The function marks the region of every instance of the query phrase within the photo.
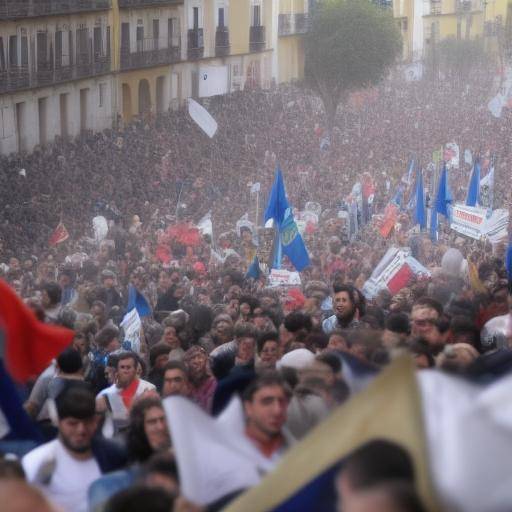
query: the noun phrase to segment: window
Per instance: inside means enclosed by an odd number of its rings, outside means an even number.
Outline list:
[[[58,68],[62,67],[63,36],[62,31],[56,31],[55,34],[55,64],[56,68]]]
[[[168,46],[171,47],[178,48],[181,46],[180,41],[181,36],[180,31],[180,18],[169,18],[168,21]]]
[[[137,52],[142,52],[143,50],[144,31],[144,27],[142,26],[137,26],[136,29],[136,34]]]
[[[38,32],[36,37],[37,45],[37,65],[38,69],[40,68],[44,68],[48,66],[48,40],[46,32]]]
[[[85,65],[89,63],[88,38],[88,28],[79,28],[76,32],[76,43],[77,65]]]
[[[7,138],[11,137],[14,133],[14,114],[13,110],[10,106],[0,107],[0,138]]]
[[[259,5],[254,5],[253,8],[253,21],[252,26],[260,26],[261,24],[261,6]]]
[[[4,38],[0,37],[0,71],[2,71],[6,69],[6,64],[5,60],[4,47],[3,39]]]
[[[218,27],[220,28],[224,28],[225,26],[225,19],[224,15],[225,13],[224,8],[219,8],[218,11]]]
[[[28,40],[27,36],[23,35],[22,34],[21,41],[21,66],[24,67],[28,67]]]
[[[12,67],[17,67],[18,63],[17,41],[17,37],[18,36],[14,35],[9,37],[9,66]]]
[[[101,27],[94,27],[93,36],[93,42],[94,46],[93,48],[95,60],[104,56],[104,48],[103,43],[102,32]]]
[[[107,84],[105,83],[100,83],[99,86],[99,107],[103,107],[105,104],[106,90]]]
[[[193,29],[196,30],[199,28],[199,8],[197,7],[193,7]]]
[[[158,40],[160,35],[160,23],[159,19],[154,19],[153,22],[153,38],[156,40]]]

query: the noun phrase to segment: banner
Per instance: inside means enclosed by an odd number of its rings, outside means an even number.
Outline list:
[[[207,110],[194,100],[190,98],[188,105],[189,114],[198,126],[212,139],[215,134],[218,127],[217,123]]]
[[[228,93],[228,66],[201,66],[199,76],[199,97],[208,97],[226,94]]]
[[[281,269],[272,269],[269,278],[269,287],[288,286],[301,286],[301,281],[300,276],[298,272],[291,272],[287,270]]]
[[[380,233],[383,238],[387,238],[391,233],[394,227],[397,220],[398,214],[398,206],[390,202],[386,207],[383,220],[379,230]]]
[[[489,239],[492,243],[496,243],[501,240],[506,238],[509,219],[509,214],[508,210],[502,209],[495,210],[489,218],[487,217],[488,213],[487,209],[466,206],[461,204],[453,205],[450,228],[459,233],[479,241],[484,238]]]

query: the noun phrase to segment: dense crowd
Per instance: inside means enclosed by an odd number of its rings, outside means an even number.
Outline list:
[[[272,471],[286,451],[400,355],[411,354],[418,370],[437,368],[481,382],[491,382],[512,368],[508,322],[510,293],[505,266],[505,245],[477,242],[453,232],[444,223],[437,244],[415,228],[412,213],[404,208],[391,236],[384,239],[370,213],[353,236],[345,238],[338,215],[356,183],[371,175],[374,189],[372,213],[380,213],[394,195],[412,157],[424,170],[425,188],[434,196],[435,168],[432,153],[451,141],[460,145],[460,166],[450,170],[450,185],[455,200],[464,200],[471,171],[462,154],[465,148],[495,167],[494,206],[507,207],[511,160],[512,113],[506,108],[499,119],[488,112],[489,78],[477,76],[461,89],[446,81],[405,82],[397,75],[371,91],[355,95],[338,111],[337,125],[327,137],[321,106],[309,92],[288,85],[267,91],[244,91],[205,102],[220,128],[213,139],[208,139],[181,109],[154,119],[146,116],[128,125],[71,141],[61,140],[31,153],[1,157],[0,274],[42,321],[74,329],[74,340],[26,390],[24,408],[46,441],[38,447],[0,440],[0,451],[18,453],[21,463],[6,455],[0,461],[0,493],[37,510],[179,511],[220,510],[237,492],[199,503],[180,491],[179,449],[170,435],[162,398],[184,396],[209,415],[219,416],[233,395],[240,395],[244,416],[243,439],[263,474]],[[249,184],[261,183],[260,216],[278,164],[283,171],[290,203],[301,212],[309,201],[321,205],[318,222],[303,234],[312,264],[302,273],[300,286],[270,287],[265,273],[248,278],[246,272],[263,245],[256,222],[256,197]],[[336,483],[343,511],[378,510],[415,511],[424,510],[415,489],[412,465],[397,448],[378,441],[351,454]],[[432,273],[429,279],[412,279],[394,296],[386,289],[368,301],[361,290],[388,247],[411,247],[414,257]],[[133,300],[148,307],[136,343],[120,325]],[[47,243],[59,221],[66,227],[70,238],[51,247]],[[92,218],[104,217],[109,229],[101,237],[92,230]],[[210,213],[213,232],[198,231],[197,224]],[[375,469],[375,458],[390,462]]]

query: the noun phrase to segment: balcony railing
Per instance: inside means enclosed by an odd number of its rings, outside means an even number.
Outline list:
[[[217,27],[215,41],[215,55],[218,57],[223,57],[229,55],[230,47],[229,35],[229,31],[227,27]]]
[[[204,53],[204,36],[202,27],[195,29],[188,29],[188,58],[191,59],[199,59],[203,57]]]
[[[183,4],[183,0],[119,0],[119,8],[129,8],[146,7],[153,6],[172,5]]]
[[[33,88],[48,86],[85,77],[92,77],[110,72],[111,66],[111,62],[109,57],[100,57],[92,61],[84,58],[77,57],[78,65],[68,66],[58,66],[52,67],[49,62],[39,63],[37,69],[32,69],[28,66],[20,66],[10,67],[9,69],[0,71],[0,94]]]
[[[179,62],[180,60],[180,48],[169,46],[168,40],[164,39],[157,39],[149,38],[137,42],[136,51],[131,53],[129,46],[121,46],[121,69],[124,70],[151,67]]]
[[[99,10],[106,10],[111,8],[111,0],[0,0],[0,20],[13,20],[22,18],[55,15],[69,14]]]
[[[278,32],[279,36],[286,36],[298,34],[305,34],[309,29],[309,17],[308,13],[297,13],[293,14],[289,13],[290,14],[279,14],[278,23]]]
[[[265,46],[265,26],[251,26],[250,29],[249,48],[250,52],[256,52],[264,50]]]

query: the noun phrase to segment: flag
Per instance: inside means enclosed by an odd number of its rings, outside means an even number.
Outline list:
[[[448,186],[447,169],[444,163],[441,173],[436,197],[431,212],[430,233],[430,237],[433,242],[438,241],[438,214],[442,214],[449,220],[449,204],[451,203],[452,199]]]
[[[49,240],[49,244],[50,246],[54,246],[59,244],[65,241],[69,238],[69,234],[66,228],[62,222],[61,220],[58,225],[52,234]]]
[[[482,207],[489,208],[492,210],[493,206],[494,192],[494,166],[492,166],[489,171],[487,175],[483,177],[480,181],[480,194],[478,202]]]
[[[208,137],[213,138],[218,128],[218,124],[217,123],[207,110],[194,100],[190,98],[188,101],[188,108],[189,114],[194,121],[208,136]]]
[[[275,224],[280,224],[284,219],[286,210],[289,208],[289,204],[286,195],[282,173],[281,169],[277,166],[274,182],[270,194],[264,218],[265,224],[268,220],[273,219]]]
[[[371,384],[342,406],[334,410],[326,420],[320,424],[286,454],[276,469],[263,480],[260,485],[249,490],[226,508],[224,512],[269,512],[304,512],[314,510],[328,512],[336,510],[336,498],[333,494],[334,483],[340,462],[354,450],[372,439],[387,440],[397,443],[408,451],[414,461],[417,488],[428,510],[439,510],[434,495],[428,465],[420,393],[412,364],[408,359],[402,358],[394,362],[375,379]],[[330,503],[325,503],[328,493],[333,497]],[[389,396],[393,397],[391,405]]]
[[[245,277],[248,278],[252,278],[256,280],[260,278],[261,273],[259,263],[258,257],[256,256],[255,256],[253,261],[248,270]]]
[[[414,223],[419,225],[421,229],[425,229],[426,223],[425,204],[423,182],[422,171],[418,167],[416,177],[415,202]]]
[[[480,164],[478,160],[474,164],[470,180],[466,201],[466,205],[469,206],[476,207],[478,203],[479,199],[480,191]]]
[[[2,360],[0,358],[0,438],[2,441],[9,440],[33,440],[37,442],[42,442],[43,440],[41,435],[23,408],[23,405],[15,385],[12,380],[7,371]]]
[[[134,286],[130,284],[128,291],[128,299],[127,312],[130,312],[134,307],[137,311],[140,317],[151,316],[151,308],[147,300],[142,293],[137,290]]]
[[[0,328],[3,332],[4,338],[4,345],[3,350],[7,369],[11,376],[18,382],[24,383],[30,378],[38,375],[46,368],[50,361],[70,344],[74,336],[73,331],[38,321],[34,313],[29,309],[9,286],[4,281],[0,280]]]
[[[138,353],[140,352],[140,338],[142,323],[137,308],[133,308],[127,313],[126,313],[121,322],[120,325],[123,329],[124,335],[123,343],[131,350]]]
[[[508,277],[509,283],[511,283],[512,281],[512,243],[509,243],[506,254],[506,269]]]
[[[302,270],[310,264],[309,257],[302,238],[299,232],[286,196],[285,188],[281,170],[277,167],[275,178],[271,191],[264,218],[265,223],[271,219],[273,220],[276,231],[276,240],[274,246],[274,255],[273,268],[280,268],[282,253],[287,256],[298,271]]]

